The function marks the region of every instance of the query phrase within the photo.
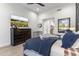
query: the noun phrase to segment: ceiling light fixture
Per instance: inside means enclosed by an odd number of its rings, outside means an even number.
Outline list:
[[[57,11],[61,11],[63,9],[60,8],[58,9],[57,10]]]

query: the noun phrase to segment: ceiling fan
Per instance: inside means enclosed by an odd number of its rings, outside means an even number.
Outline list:
[[[44,4],[40,3],[27,3],[28,5],[37,4],[43,7],[46,6]]]

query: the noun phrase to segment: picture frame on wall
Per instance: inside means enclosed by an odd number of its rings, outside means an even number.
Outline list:
[[[58,19],[58,32],[60,33],[64,33],[65,31],[66,30],[70,28],[70,18],[61,18],[63,19]]]

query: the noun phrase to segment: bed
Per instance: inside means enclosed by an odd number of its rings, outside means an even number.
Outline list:
[[[50,56],[63,56],[64,54],[64,48],[61,48],[61,44],[62,44],[61,40],[58,40],[52,45],[51,50]]]
[[[52,45],[51,44],[50,53],[49,55],[52,56],[79,56],[79,38],[78,38],[71,48],[67,49],[61,47],[62,43],[62,40],[58,40],[58,39],[54,41]],[[24,55],[27,56],[25,55],[30,56],[45,56],[41,54],[36,51],[27,49],[26,47],[24,50]],[[43,36],[44,37],[49,37],[49,35],[45,36],[47,35]],[[42,36],[41,37],[42,39]],[[51,36],[50,35],[50,37],[51,37]],[[46,54],[46,56],[47,56],[47,55]]]
[[[78,38],[71,48],[65,49],[61,47],[62,43],[62,41],[60,40],[58,40],[52,45],[51,50],[50,56],[79,56],[79,38]]]
[[[36,38],[29,39],[25,42],[24,47],[24,55],[29,55],[27,54],[31,55],[32,57],[33,54],[36,55],[34,54],[38,55],[49,56],[50,54],[50,52],[51,46],[58,40],[56,39],[51,38],[53,37],[49,37],[41,39],[40,37],[36,37]],[[30,54],[30,53],[31,53],[32,54]]]

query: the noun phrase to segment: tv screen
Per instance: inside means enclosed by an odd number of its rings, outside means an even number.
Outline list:
[[[11,26],[15,25],[17,27],[28,27],[28,23],[27,19],[26,19],[22,17],[18,17],[20,16],[16,17],[18,16],[13,17],[15,16],[11,17]]]

